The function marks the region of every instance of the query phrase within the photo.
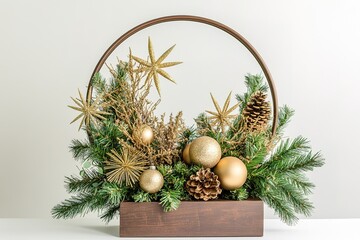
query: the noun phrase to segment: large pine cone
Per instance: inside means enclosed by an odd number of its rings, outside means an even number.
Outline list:
[[[244,118],[247,129],[251,131],[260,131],[267,127],[268,122],[270,119],[271,110],[270,108],[270,104],[266,99],[267,95],[264,93],[260,91],[253,93],[249,100],[246,107],[243,111],[243,118]]]
[[[196,199],[201,199],[205,201],[209,200],[210,199],[216,199],[218,195],[223,191],[220,187],[220,182],[217,175],[210,171],[209,167],[208,169],[201,168],[195,175],[191,175],[189,180],[186,182],[186,186],[188,193],[194,197]]]

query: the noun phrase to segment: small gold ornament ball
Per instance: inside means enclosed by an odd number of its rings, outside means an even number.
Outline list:
[[[201,165],[205,168],[211,168],[215,166],[219,161],[221,157],[221,148],[218,142],[214,139],[210,137],[206,136],[203,136],[196,139],[191,143],[189,151],[189,155],[192,162],[192,163],[196,164]]]
[[[190,143],[186,145],[182,153],[182,158],[184,162],[188,165],[192,164],[191,163],[190,154],[189,156],[189,151],[191,143]]]
[[[221,159],[217,165],[214,170],[214,173],[218,176],[221,183],[221,187],[227,190],[234,190],[240,188],[245,182],[247,178],[247,169],[244,163],[239,159],[235,157],[226,157]]]
[[[150,169],[146,170],[140,175],[139,182],[141,189],[149,193],[155,193],[157,192],[163,187],[164,181],[162,174],[157,170],[156,170],[155,166],[150,166]]]
[[[143,144],[149,144],[153,141],[154,137],[154,135],[153,131],[151,127],[147,125],[143,125],[140,129],[139,135],[140,139]]]

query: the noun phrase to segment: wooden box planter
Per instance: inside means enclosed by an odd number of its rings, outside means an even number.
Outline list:
[[[164,212],[161,206],[158,202],[139,203],[131,202],[123,202],[120,206],[120,237],[187,237],[192,236],[196,237],[235,236],[263,236],[263,202],[259,200],[229,201],[230,200],[219,200],[215,201],[183,201],[177,211]]]

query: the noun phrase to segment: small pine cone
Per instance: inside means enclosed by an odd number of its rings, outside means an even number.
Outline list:
[[[205,201],[212,199],[216,199],[218,195],[223,191],[220,187],[220,180],[219,182],[218,177],[215,173],[211,172],[209,168],[206,169],[202,168],[195,174],[190,176],[190,179],[186,182],[186,186],[188,193],[194,197],[196,199],[201,199]]]
[[[264,129],[267,125],[270,118],[271,111],[270,107],[270,103],[266,100],[267,95],[264,93],[260,91],[258,91],[253,94],[250,98],[245,109],[244,109],[242,114],[245,121],[246,127],[251,131],[260,131]]]

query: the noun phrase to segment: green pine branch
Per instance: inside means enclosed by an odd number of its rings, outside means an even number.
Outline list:
[[[273,189],[270,190],[266,190],[268,191],[265,193],[260,192],[262,193],[257,194],[258,197],[266,203],[269,207],[274,209],[275,213],[279,216],[282,221],[289,225],[295,225],[298,221],[299,218],[295,214],[293,209],[289,202],[288,202],[284,199],[283,198],[283,194],[279,194],[278,192]]]
[[[152,194],[145,192],[141,189],[139,189],[132,197],[135,202],[151,202],[152,200],[157,198],[157,196],[152,196]]]
[[[111,73],[115,74],[107,84],[107,82],[105,78],[103,78],[99,72],[95,74],[91,81],[93,89],[95,90],[97,95],[105,93],[115,89],[119,89],[119,82],[121,81],[125,81],[127,77],[126,67],[126,63],[125,65],[117,64],[116,67],[115,71]]]
[[[168,165],[162,164],[158,166],[157,169],[163,176],[165,178],[170,175],[172,174],[173,170],[171,165]]]
[[[106,199],[106,203],[112,205],[118,206],[120,203],[120,202],[124,201],[127,197],[128,191],[129,193],[129,189],[128,187],[124,185],[120,185],[116,183],[104,182],[104,183],[100,190],[99,191],[99,195],[104,197],[102,198],[105,199]]]
[[[93,178],[86,173],[85,177],[78,177],[74,176],[66,177],[65,183],[67,191],[70,193],[81,192],[93,192],[102,184],[103,180],[103,179],[99,177],[95,177]]]
[[[277,182],[277,187],[279,188],[279,192],[283,197],[283,199],[290,203],[295,213],[302,214],[306,216],[310,216],[313,209],[313,206],[306,197],[304,197],[303,191],[302,191],[295,186],[290,183],[287,179],[279,176],[279,178]]]
[[[290,139],[285,140],[280,143],[279,147],[277,147],[274,153],[271,157],[270,159],[267,163],[267,165],[275,163],[275,164],[278,163],[282,164],[287,162],[282,160],[285,160],[293,158],[291,157],[297,156],[302,153],[310,149],[309,145],[307,144],[309,143],[307,139],[301,136],[297,137],[291,141]]]
[[[212,128],[208,119],[207,115],[205,113],[201,113],[194,119],[197,127],[196,130],[197,135],[202,136],[206,136],[212,132]]]
[[[302,194],[307,195],[312,193],[312,189],[316,186],[314,184],[310,182],[308,178],[301,172],[295,171],[285,171],[287,172],[282,172],[283,177],[287,179],[288,183],[293,186],[294,186],[302,192]]]
[[[184,149],[187,144],[192,141],[197,137],[196,130],[194,127],[190,127],[188,128],[187,128],[182,132],[180,137],[181,141],[179,143],[179,149]]]
[[[245,164],[250,174],[252,170],[262,163],[264,162],[266,155],[267,157],[268,152],[266,144],[268,137],[264,134],[263,133],[257,134],[253,133],[255,134],[248,134],[245,143],[245,155],[249,162]]]
[[[103,162],[108,158],[107,152],[108,153],[113,149],[121,149],[118,139],[124,137],[123,134],[111,118],[106,120],[104,120],[102,126],[99,127],[91,126],[90,130],[93,138],[93,142],[90,146],[89,153],[89,157],[92,161],[94,165],[102,166]]]
[[[116,216],[119,214],[119,206],[110,206],[108,207],[107,207],[105,211],[101,214],[100,218],[106,222],[107,223],[111,221]]]
[[[275,159],[272,155],[269,161],[262,166],[268,170],[268,171],[273,172],[299,171],[312,171],[316,167],[321,167],[324,163],[323,158],[319,152],[314,154],[310,151],[307,153],[298,153],[298,155],[291,155],[295,153],[288,154],[290,152],[284,152],[284,154],[277,155]]]
[[[297,214],[302,214],[306,216],[310,215],[314,205],[306,198],[307,194],[311,193],[314,186],[306,177],[304,174],[305,171],[312,171],[315,167],[319,167],[323,165],[324,161],[322,157],[319,153],[313,154],[310,150],[307,139],[300,136],[291,141],[288,139],[280,143],[279,147],[275,150],[274,154],[270,156],[269,160],[260,165],[259,167],[253,170],[249,183],[251,194],[260,198],[275,210],[275,211],[283,221],[290,225],[296,223],[298,219]]]
[[[94,203],[95,199],[93,194],[92,193],[88,193],[84,192],[86,193],[79,193],[78,195],[74,196],[73,196],[57,205],[52,209],[52,216],[55,218],[73,218],[78,215],[83,216],[95,208]]]
[[[72,186],[74,191],[82,189],[87,191],[78,192],[78,194],[70,197],[54,207],[52,210],[53,217],[58,218],[72,218],[78,215],[82,216],[92,211],[99,211],[110,208],[118,207],[121,201],[125,200],[127,198],[129,189],[125,186],[121,186],[117,184],[113,183],[105,182],[101,185],[88,185],[88,182],[75,183],[78,186]]]
[[[262,75],[260,74],[252,75],[254,74],[247,74],[245,77],[245,84],[247,88],[247,92],[249,93],[253,93],[257,91],[267,92],[269,88],[267,84],[264,81],[264,79]]]
[[[73,139],[69,148],[72,153],[75,160],[84,160],[88,159],[91,154],[90,150],[91,148],[90,143],[87,141],[79,141],[81,140]]]
[[[247,199],[249,195],[245,187],[241,187],[237,189],[231,191],[225,190],[222,191],[221,198],[225,199],[234,200],[240,201],[243,200]]]
[[[160,203],[162,206],[165,212],[167,212],[175,210],[180,206],[181,200],[181,192],[178,190],[169,189],[165,189],[163,188],[160,192]]]
[[[103,78],[99,72],[96,72],[91,81],[93,89],[95,89],[95,90],[97,94],[101,94],[105,92],[107,88],[106,79]]]
[[[295,112],[295,111],[286,105],[285,105],[279,109],[278,121],[277,130],[276,128],[276,133],[277,135],[281,135],[293,116]]]

